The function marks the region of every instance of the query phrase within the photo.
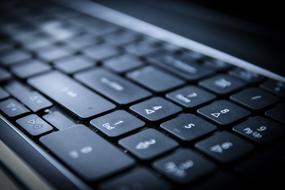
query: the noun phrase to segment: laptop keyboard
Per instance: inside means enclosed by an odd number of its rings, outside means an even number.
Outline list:
[[[147,189],[172,189],[195,188],[207,189],[206,183],[215,184],[209,188],[227,187],[228,182],[219,181],[220,176],[227,176],[222,179],[231,181],[230,189],[243,185],[279,184],[284,176],[285,160],[284,144],[285,130],[284,108],[285,84],[218,60],[136,32],[56,5],[21,4],[20,2],[2,3],[2,14],[0,20],[0,109],[2,114],[21,131],[81,179],[92,187],[104,190],[115,189],[130,189],[134,190]],[[6,13],[5,9],[12,10]]]

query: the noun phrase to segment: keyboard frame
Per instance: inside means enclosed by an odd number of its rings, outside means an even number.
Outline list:
[[[133,17],[88,0],[57,0],[59,1],[51,0],[64,6],[75,10],[87,15],[99,18],[115,24],[157,39],[165,41],[184,48],[198,52],[211,57],[215,58],[256,73],[275,80],[285,82],[285,77],[279,75],[255,65],[254,64],[225,53],[174,33],[163,29]],[[68,187],[68,189],[91,189],[85,183],[62,165],[61,163],[51,156],[42,148],[35,143],[26,135],[10,122],[0,113],[0,122],[1,126],[0,131],[0,139],[15,151],[15,153],[33,168],[35,172],[45,176],[45,182],[56,188],[64,187]],[[33,155],[37,154],[33,162],[26,158],[30,156],[23,157],[23,155],[28,153]],[[15,142],[26,142],[23,144],[18,143],[15,148]],[[46,169],[46,173],[41,173],[42,169]],[[24,181],[28,184],[34,182],[30,181]]]

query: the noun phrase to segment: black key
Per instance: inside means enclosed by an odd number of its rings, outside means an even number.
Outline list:
[[[52,62],[58,59],[69,56],[74,53],[74,50],[65,46],[49,46],[47,47],[42,48],[36,51],[37,55],[37,56],[44,60],[48,62]]]
[[[166,69],[171,72],[189,81],[194,81],[209,75],[209,74],[213,73],[213,70],[208,69],[202,66],[192,62],[187,62],[174,56],[168,54],[164,55],[165,54],[157,55],[150,59],[150,62],[155,64]]]
[[[114,71],[114,72],[121,73],[129,71],[142,66],[143,64],[143,62],[139,59],[137,57],[126,54],[123,55],[118,57],[117,57],[109,59],[105,61],[104,62],[104,66]]]
[[[55,61],[55,67],[60,70],[68,74],[72,74],[79,71],[93,67],[95,65],[92,60],[88,59],[87,57],[81,56],[72,56],[65,58]]]
[[[245,85],[245,83],[239,79],[229,75],[219,75],[208,79],[202,80],[204,81],[199,82],[199,86],[200,85],[209,90],[221,95],[230,93],[234,91],[239,89]]]
[[[169,184],[165,182],[157,176],[156,176],[154,172],[151,171],[144,168],[136,168],[125,174],[110,180],[104,183],[99,189],[102,190],[156,190],[160,189],[162,190],[166,190],[170,189],[170,188]]]
[[[1,68],[0,69],[0,82],[6,81],[10,79],[11,78],[11,74],[7,71]]]
[[[47,108],[52,106],[53,104],[47,99],[36,91],[31,91],[26,88],[28,87],[23,86],[21,83],[17,82],[9,82],[5,87],[6,90],[13,96],[20,101],[30,109],[34,112],[36,112]]]
[[[38,116],[33,114],[34,115],[29,115],[25,117],[21,118],[17,120],[16,121],[17,124],[21,126],[21,128],[22,128],[26,131],[31,135],[34,136],[38,136],[48,132],[52,130],[53,129],[52,126],[51,126]]]
[[[10,96],[9,95],[5,90],[4,90],[0,87],[0,100],[4,99]]]
[[[234,131],[251,140],[259,144],[267,144],[280,137],[285,134],[285,129],[280,125],[270,120],[263,117],[257,116],[255,117],[249,118],[248,120],[234,127],[233,128]]]
[[[149,160],[162,154],[178,146],[177,142],[176,142],[158,131],[153,129],[147,129],[145,130],[140,132],[120,140],[119,143],[122,146],[133,154],[139,158],[143,160]]]
[[[50,70],[51,68],[50,66],[38,60],[29,60],[31,61],[26,61],[20,64],[16,65],[11,68],[12,72],[18,77],[24,79],[32,76],[38,74],[45,72]]]
[[[157,161],[153,164],[154,168],[156,169],[165,175],[170,179],[177,183],[184,184],[191,182],[200,178],[214,171],[215,169],[215,165],[199,154],[191,150],[185,149],[179,149],[172,154]]]
[[[233,66],[228,63],[225,62],[220,60],[214,59],[208,59],[204,62],[204,66],[208,67],[210,69],[214,69],[216,71],[223,71],[228,70],[233,67]]]
[[[143,42],[128,44],[130,45],[125,46],[125,49],[128,53],[139,56],[145,56],[153,53],[160,50],[159,48],[155,46],[152,42],[146,41],[141,41]]]
[[[165,118],[169,116],[177,113],[181,111],[182,110],[181,107],[177,106],[174,104],[164,99],[159,97],[155,97],[134,105],[130,107],[130,109],[143,117],[150,121],[157,121],[161,119]]]
[[[8,116],[10,117],[14,117],[19,116],[21,115],[29,112],[29,110],[20,103],[14,99],[9,99],[5,100],[1,102],[0,103],[0,110]]]
[[[206,117],[219,124],[220,125],[228,125],[241,119],[248,116],[250,113],[250,112],[243,108],[235,104],[225,100],[218,100],[220,101],[216,101],[206,106],[199,109],[198,108],[198,113]]]
[[[88,57],[95,59],[96,61],[100,61],[117,55],[119,54],[119,50],[113,46],[107,45],[96,45],[87,48],[83,50],[83,53]]]
[[[244,106],[253,110],[259,110],[269,106],[277,102],[279,99],[273,95],[272,95],[261,89],[257,88],[250,88],[243,90],[240,92],[231,96],[231,99],[240,104]]]
[[[140,84],[150,89],[155,92],[161,92],[166,91],[178,86],[182,85],[184,82],[181,80],[175,77],[155,68],[151,66],[149,66],[132,72],[127,75],[130,78]]]
[[[255,146],[251,144],[230,133],[226,132],[217,132],[212,136],[208,138],[197,143],[195,146],[197,148],[209,156],[218,161],[224,163],[229,163],[234,161],[247,154],[253,150]]]
[[[114,32],[109,34],[105,36],[104,37],[107,43],[117,46],[122,46],[130,43],[136,41],[139,37],[140,36],[136,33],[131,31],[122,30],[120,31]]]
[[[265,113],[265,115],[271,118],[284,124],[285,124],[285,120],[284,116],[285,110],[285,103],[281,103],[283,104],[279,104],[275,107]]]
[[[231,71],[228,73],[243,80],[246,82],[251,83],[256,83],[260,82],[265,78],[261,76],[256,73],[249,71],[239,68],[236,69]]]
[[[191,108],[199,106],[212,100],[216,98],[216,96],[215,95],[200,88],[195,86],[187,86],[167,94],[166,97],[187,108]]]
[[[13,50],[11,51],[7,51],[9,52],[0,55],[0,63],[4,65],[5,66],[10,66],[17,63],[24,61],[25,61],[31,58],[31,54],[28,53],[20,50]]]
[[[267,81],[261,85],[261,87],[275,94],[280,96],[285,97],[285,83],[277,81],[271,80],[269,80]]]
[[[123,110],[119,110],[117,111],[116,111],[98,118],[91,120],[91,124],[105,134],[110,137],[116,137],[136,129],[143,127],[145,123],[134,116]]]
[[[62,130],[67,129],[75,125],[75,123],[68,118],[63,114],[58,111],[51,111],[51,112],[43,116],[44,119],[52,125],[59,130]]]
[[[72,127],[68,129],[51,133],[47,135],[40,138],[40,142],[42,143],[52,152],[82,177],[88,181],[92,181],[100,179],[107,176],[124,169],[134,164],[133,160],[114,146],[92,131],[83,125],[77,125],[76,127]]]
[[[164,129],[178,138],[183,141],[190,141],[195,140],[200,137],[210,133],[217,129],[216,128],[213,124],[212,124],[192,114],[182,114],[177,117],[161,124],[160,127]]]
[[[68,77],[58,72],[52,72],[47,74],[29,79],[28,81],[30,85],[31,85],[38,90],[67,109],[80,118],[85,119],[104,112],[115,108],[115,105],[106,100],[100,96],[84,87],[78,83],[74,81]]]
[[[181,58],[184,60],[188,62],[198,62],[202,60],[204,58],[206,57],[202,54],[194,51],[188,50],[185,51],[184,49],[181,56]]]
[[[88,46],[90,46],[98,43],[100,41],[91,35],[83,35],[81,36],[77,36],[79,37],[72,38],[66,41],[67,44],[71,47],[75,49],[79,50]]]
[[[124,79],[119,76],[112,74],[112,73],[102,69],[95,69],[88,71],[79,73],[75,75],[75,78],[96,91],[106,96],[119,104],[128,104],[138,100],[142,99],[151,95],[149,92]]]

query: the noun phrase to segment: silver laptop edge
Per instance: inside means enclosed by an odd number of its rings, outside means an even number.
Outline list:
[[[98,17],[102,19],[122,26],[127,28],[150,36],[164,41],[169,42],[181,47],[199,52],[206,55],[216,58],[237,66],[260,74],[267,77],[284,82],[285,82],[285,77],[264,69],[246,61],[222,52],[210,47],[184,37],[174,33],[153,25],[133,17],[109,8],[89,0],[60,0],[58,1],[63,5],[92,16]]]

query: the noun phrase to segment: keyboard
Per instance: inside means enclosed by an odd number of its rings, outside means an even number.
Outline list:
[[[26,3],[19,1],[1,2],[0,35],[0,107],[1,115],[29,139],[78,179],[91,188],[105,190],[206,189],[234,189],[264,187],[278,187],[283,185],[285,164],[285,101],[285,84],[245,69],[200,53],[196,51],[189,50],[115,24],[59,5],[46,2]]]

